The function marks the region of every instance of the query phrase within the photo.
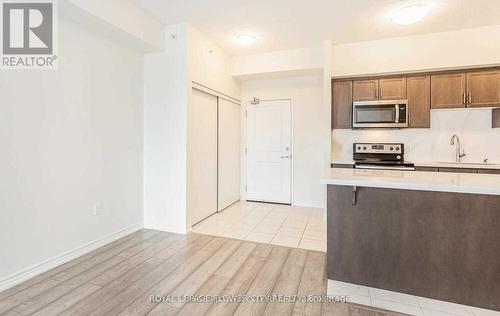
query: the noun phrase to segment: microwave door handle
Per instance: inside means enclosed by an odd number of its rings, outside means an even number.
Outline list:
[[[396,114],[395,123],[397,124],[399,123],[400,115],[400,111],[399,104],[396,104],[395,106]]]

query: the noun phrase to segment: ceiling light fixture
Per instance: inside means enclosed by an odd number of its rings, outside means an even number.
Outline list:
[[[430,10],[430,6],[422,4],[410,5],[412,6],[405,7],[393,13],[392,20],[396,23],[404,25],[408,25],[413,24],[417,22],[423,18],[428,14]]]
[[[239,34],[241,35],[237,35],[235,39],[238,44],[245,46],[252,44],[256,39],[257,38],[253,35],[249,34]]]

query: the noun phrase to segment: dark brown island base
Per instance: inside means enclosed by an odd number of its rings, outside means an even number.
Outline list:
[[[476,194],[395,188],[395,184],[404,185],[401,177],[412,178],[406,174],[397,179],[398,173],[391,173],[390,177],[396,177],[388,189],[383,187],[383,179],[377,178],[375,187],[360,186],[362,180],[369,181],[380,174],[363,172],[357,177],[356,171],[336,170],[330,172],[329,176],[332,181],[322,180],[327,186],[327,267],[328,279],[346,282],[489,309],[500,311],[500,195],[490,194]],[[469,178],[456,175],[457,185],[468,182]],[[455,177],[448,173],[446,182]],[[348,184],[358,182],[357,187]],[[326,182],[339,182],[340,184],[330,184]],[[487,178],[485,182],[493,180]]]

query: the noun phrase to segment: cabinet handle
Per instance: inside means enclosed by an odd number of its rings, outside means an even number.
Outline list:
[[[472,95],[470,92],[468,95],[468,104],[472,104]]]
[[[466,93],[463,93],[463,104],[466,104]]]
[[[356,205],[357,201],[357,188],[358,187],[354,186],[352,188],[352,205]]]
[[[382,89],[380,86],[379,91],[379,97],[381,100],[382,96]]]

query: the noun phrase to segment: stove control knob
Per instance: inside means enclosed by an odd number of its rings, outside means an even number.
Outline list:
[[[399,151],[401,149],[398,147],[396,147],[396,150]]]
[[[361,150],[361,147],[358,146],[357,149],[360,150]]]
[[[397,159],[401,159],[401,155],[400,157],[398,154]]]
[[[394,147],[390,147],[390,151],[393,151],[394,149]]]
[[[363,150],[367,150],[367,147],[363,147]]]

